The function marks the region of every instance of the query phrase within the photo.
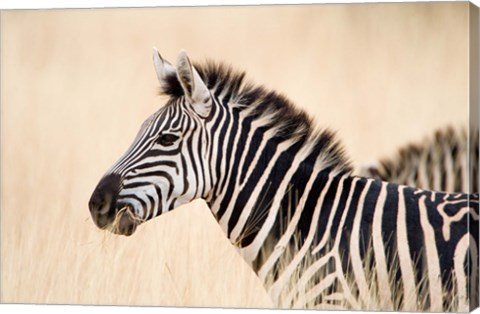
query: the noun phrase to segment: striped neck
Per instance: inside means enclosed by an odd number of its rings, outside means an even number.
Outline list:
[[[416,303],[422,295],[419,286],[429,290],[429,295],[437,296],[453,285],[452,269],[470,268],[468,255],[477,256],[477,252],[470,252],[469,242],[478,243],[478,195],[437,193],[346,174],[334,174],[329,168],[312,171],[298,166],[294,160],[285,163],[283,173],[277,167],[275,171],[259,172],[260,176],[235,189],[223,199],[214,200],[211,204],[213,209],[220,204],[215,214],[219,223],[229,238],[264,283],[274,301],[287,298],[283,293],[295,275],[295,269],[312,267],[311,276],[330,275],[337,280],[335,287],[341,290],[350,305],[361,309],[362,299],[370,300],[367,284],[370,279],[366,269],[375,269],[381,299],[389,300],[382,308],[398,308],[389,292],[399,290],[406,297],[402,307],[407,310],[417,310]],[[441,297],[437,301],[431,300],[433,308],[442,310]],[[351,287],[352,283],[345,280],[350,276],[355,279],[356,288]],[[454,280],[468,280],[465,276]],[[374,263],[373,268],[364,263]]]
[[[211,167],[216,167],[216,172],[224,175],[219,177],[210,194],[206,199],[214,215],[227,236],[234,245],[245,250],[253,249],[245,256],[247,261],[252,262],[267,236],[274,237],[280,234],[281,225],[287,221],[282,217],[291,217],[301,202],[303,207],[314,202],[313,195],[308,193],[314,184],[320,188],[319,182],[325,182],[334,177],[339,177],[350,172],[349,166],[338,164],[336,159],[328,159],[325,152],[338,151],[332,134],[326,133],[309,134],[303,137],[284,138],[272,136],[272,129],[258,126],[263,122],[248,116],[237,126],[222,136],[224,146],[218,150],[231,153],[221,153],[216,163]]]

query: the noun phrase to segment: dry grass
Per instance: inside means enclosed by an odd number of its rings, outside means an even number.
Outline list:
[[[466,123],[468,116],[467,3],[420,4],[401,4],[221,8],[183,9],[65,10],[2,12],[1,27],[1,302],[170,305],[256,307],[271,305],[258,280],[233,249],[201,201],[143,225],[130,238],[115,236],[95,228],[89,216],[87,205],[90,194],[103,173],[129,145],[143,120],[165,101],[156,96],[157,83],[151,62],[151,48],[156,45],[167,59],[174,61],[179,50],[184,47],[195,61],[207,56],[217,60],[225,60],[245,70],[252,79],[282,92],[315,117],[320,125],[338,130],[353,161],[360,164],[393,151],[395,147],[446,123]]]
[[[29,233],[40,235],[27,241],[22,239],[28,235],[18,229],[14,230],[20,237],[2,246],[2,249],[25,252],[36,257],[27,259],[14,255],[2,263],[2,280],[9,285],[2,285],[2,298],[3,302],[28,303],[132,304],[143,305],[197,306],[256,307],[269,306],[269,301],[257,279],[248,267],[238,257],[214,222],[201,202],[190,208],[179,209],[176,222],[173,215],[164,219],[157,224],[145,225],[142,231],[129,238],[115,236],[108,232],[94,229],[91,221],[84,219],[77,230],[51,227],[61,224],[63,215],[50,219],[41,214],[30,217],[18,225]],[[202,221],[202,226],[195,226],[195,221]],[[189,222],[180,224],[180,217]],[[51,241],[47,246],[44,242],[45,238]],[[230,291],[231,295],[225,296],[225,291]],[[231,275],[231,269],[235,270],[235,275]],[[245,285],[253,288],[246,290]],[[180,229],[183,235],[178,235]],[[190,228],[184,230],[185,225]]]
[[[278,296],[274,301],[274,305],[279,308],[292,309],[339,310],[362,311],[409,311],[438,312],[434,300],[442,300],[443,307],[442,311],[449,312],[469,312],[470,308],[464,308],[468,303],[471,308],[478,308],[478,287],[469,281],[475,278],[469,278],[467,284],[475,290],[469,291],[470,302],[464,304],[461,295],[457,290],[455,271],[448,282],[443,283],[442,290],[443,296],[439,295],[431,296],[430,291],[427,259],[424,251],[420,251],[412,262],[413,270],[413,276],[417,281],[414,286],[415,293],[406,295],[401,280],[397,278],[401,274],[400,261],[393,235],[383,244],[387,250],[384,256],[375,254],[374,249],[374,239],[369,235],[367,239],[359,240],[359,245],[364,245],[364,251],[362,259],[361,274],[365,279],[366,286],[359,285],[351,256],[348,252],[353,250],[336,246],[336,241],[340,241],[339,237],[328,239],[324,247],[322,255],[318,254],[315,249],[318,243],[311,244],[305,253],[302,246],[301,235],[297,230],[292,235],[294,245],[287,244],[275,265],[266,276],[264,282],[267,291],[275,298],[272,285],[282,282]],[[284,234],[293,216],[293,209],[299,202],[298,191],[289,189],[287,193],[289,200],[286,215],[279,225],[280,234]],[[280,249],[275,242],[267,242],[260,253],[264,261],[268,260],[271,254]],[[381,270],[377,269],[379,257],[385,259],[386,274]],[[344,229],[340,236],[350,238],[349,230]],[[296,265],[292,273],[284,280],[284,275],[288,273],[292,265]],[[298,254],[304,254],[297,264],[293,264]],[[388,291],[383,291],[384,287],[388,287]]]
[[[307,253],[283,288],[279,298],[279,303],[275,305],[280,308],[285,308],[327,310],[374,311],[413,311],[405,307],[405,295],[400,283],[396,278],[400,269],[398,253],[394,252],[391,266],[388,271],[387,278],[388,283],[391,288],[390,293],[392,299],[385,299],[385,292],[379,288],[377,271],[375,267],[375,261],[372,242],[367,247],[363,261],[363,270],[367,284],[365,298],[360,297],[354,274],[349,272],[345,273],[347,291],[353,295],[358,304],[352,304],[342,297],[335,302],[337,293],[341,295],[345,290],[338,281],[334,281],[328,288],[320,289],[318,283],[325,279],[335,271],[335,267],[328,263],[317,271],[312,279],[306,280],[304,275],[318,260],[311,252]],[[415,302],[416,311],[428,312],[437,310],[431,309],[427,270],[425,267],[415,288],[418,296]],[[454,288],[451,292],[449,301],[444,307],[444,312],[468,312],[469,309],[459,308],[459,301]],[[280,274],[288,267],[290,258],[280,259],[277,270]],[[288,247],[285,256],[295,256],[300,249],[299,247]],[[270,286],[274,281],[272,276],[268,276],[265,285]],[[348,257],[344,257],[348,264],[352,263]],[[333,295],[332,291],[337,291]],[[455,278],[451,279],[455,282]]]

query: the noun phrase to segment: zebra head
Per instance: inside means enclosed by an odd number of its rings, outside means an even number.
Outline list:
[[[131,146],[117,162],[110,168],[97,185],[89,201],[89,208],[94,222],[99,228],[108,229],[117,234],[131,235],[139,224],[197,198],[205,197],[211,188],[211,179],[199,165],[205,166],[207,162],[209,137],[205,126],[214,103],[211,93],[184,51],[180,52],[176,68],[161,57],[154,47],[153,61],[162,92],[171,96],[165,105],[145,121]],[[176,85],[176,93],[167,90]]]

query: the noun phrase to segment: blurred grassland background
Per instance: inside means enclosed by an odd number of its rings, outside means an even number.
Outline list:
[[[185,48],[193,61],[201,61],[208,58],[229,63],[245,71],[251,80],[281,92],[313,116],[318,125],[336,130],[355,166],[392,154],[398,146],[420,138],[445,124],[466,125],[468,121],[469,63],[469,3],[431,3],[178,8],[49,10],[1,11],[1,282],[0,301],[6,303],[63,303],[267,307],[271,305],[258,280],[233,249],[214,220],[203,201],[197,201],[145,224],[131,237],[119,237],[97,230],[90,218],[87,202],[100,177],[128,147],[144,119],[164,104],[165,99],[157,95],[157,81],[151,60],[152,46],[158,47],[163,57],[175,64],[180,48]]]

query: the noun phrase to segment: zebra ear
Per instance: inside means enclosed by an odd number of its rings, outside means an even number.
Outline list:
[[[168,79],[172,77],[176,77],[176,70],[174,66],[173,66],[167,61],[162,58],[156,47],[154,47],[153,50],[153,61],[156,74],[163,92],[167,89],[168,89],[169,83]]]
[[[210,92],[198,73],[191,63],[185,51],[181,50],[179,54],[177,65],[177,76],[183,88],[185,95],[191,104],[195,112],[201,117],[206,118],[210,113],[212,104]]]

